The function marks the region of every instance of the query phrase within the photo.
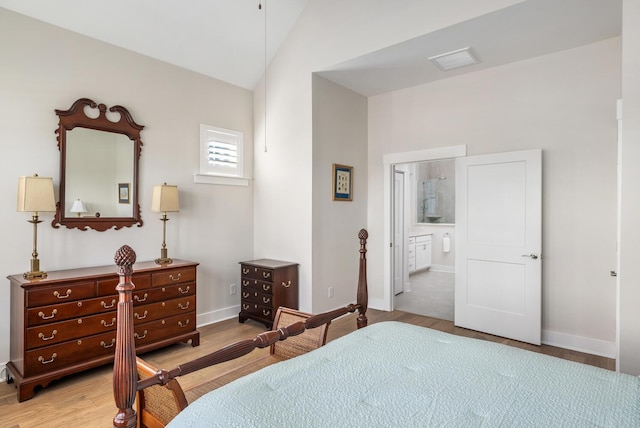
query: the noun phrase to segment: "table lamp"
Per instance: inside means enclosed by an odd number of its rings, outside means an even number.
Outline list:
[[[154,186],[152,196],[152,204],[151,208],[152,212],[162,212],[162,218],[160,219],[163,223],[163,239],[160,258],[156,259],[154,263],[161,264],[170,264],[173,260],[167,256],[166,239],[166,223],[169,219],[167,217],[167,212],[179,212],[179,201],[177,185],[169,185],[165,184]]]
[[[56,212],[56,207],[53,186],[53,179],[50,177],[40,177],[36,174],[33,176],[19,176],[17,208],[17,212],[32,212],[32,219],[27,221],[33,224],[33,249],[31,263],[31,270],[23,274],[24,278],[29,279],[35,279],[44,278],[47,276],[46,272],[40,270],[37,249],[37,224],[41,222],[38,216],[38,212]]]

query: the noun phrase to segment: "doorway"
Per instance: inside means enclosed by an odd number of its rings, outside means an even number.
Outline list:
[[[393,209],[394,227],[394,309],[421,315],[450,321],[454,320],[455,285],[454,270],[454,254],[451,243],[455,233],[455,158],[449,158],[398,164],[394,165]],[[406,183],[402,188],[398,175],[404,176]],[[404,288],[399,288],[400,280],[404,276]],[[399,231],[402,223],[406,224],[403,233]],[[404,249],[404,258],[400,260],[401,249]]]
[[[385,186],[384,197],[385,236],[388,241],[384,248],[384,298],[387,310],[393,310],[396,306],[395,280],[396,274],[394,266],[400,266],[399,262],[394,262],[396,251],[395,243],[400,239],[406,255],[409,251],[409,233],[412,222],[409,215],[410,212],[416,212],[417,204],[409,195],[415,193],[415,188],[411,191],[407,191],[413,179],[405,168],[406,165],[414,163],[466,156],[466,145],[448,147],[411,152],[390,154],[383,156],[385,183],[394,183],[393,186]],[[395,176],[396,168],[405,172],[404,211],[404,238],[396,239],[394,213],[394,200]],[[413,290],[409,281],[407,257],[404,258],[406,277],[403,293],[398,295],[397,299],[405,299],[409,290]],[[431,244],[433,248],[443,249],[443,239],[445,231],[437,233],[433,233],[431,237]],[[443,276],[448,277],[450,283],[453,276],[453,268]],[[450,246],[453,241],[451,232],[449,238]],[[429,275],[429,269],[423,270]],[[429,280],[429,284],[436,281]]]

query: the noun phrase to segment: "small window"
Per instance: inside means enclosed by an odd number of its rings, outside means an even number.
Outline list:
[[[229,130],[206,125],[200,125],[200,132],[201,148],[200,157],[200,173],[203,174],[228,176],[229,177],[243,177],[244,173],[243,168],[243,133],[238,131]]]

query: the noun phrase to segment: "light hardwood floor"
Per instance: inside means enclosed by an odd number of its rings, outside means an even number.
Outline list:
[[[112,394],[112,366],[105,366],[59,380],[37,393],[33,399],[18,404],[14,385],[0,384],[0,428],[94,427],[101,428],[111,427],[113,417],[116,412]],[[234,341],[250,338],[265,330],[264,326],[250,320],[243,324],[238,323],[236,318],[200,328],[201,336],[201,346],[194,348],[188,345],[180,344],[145,354],[144,358],[158,367],[169,368],[215,350]],[[488,340],[612,370],[616,367],[614,360],[544,345],[539,347],[456,327],[451,322],[398,311],[386,312],[370,310],[368,316],[370,323],[393,320],[424,326],[454,334]],[[213,375],[223,373],[238,365],[260,357],[269,350],[262,349],[233,362],[228,362],[207,370],[204,374],[199,372],[179,379],[185,387],[196,384]],[[355,315],[349,315],[333,322],[329,328],[329,341],[355,330]]]

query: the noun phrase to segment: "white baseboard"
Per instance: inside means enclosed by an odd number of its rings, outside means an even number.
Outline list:
[[[432,271],[442,272],[455,273],[455,266],[453,265],[442,265],[432,264],[429,270]]]
[[[236,305],[234,306],[197,315],[197,326],[200,327],[218,322],[237,317],[240,311],[240,305]]]
[[[617,357],[617,348],[615,343],[563,333],[555,331],[542,330],[542,343],[549,345],[571,350],[614,359]]]

